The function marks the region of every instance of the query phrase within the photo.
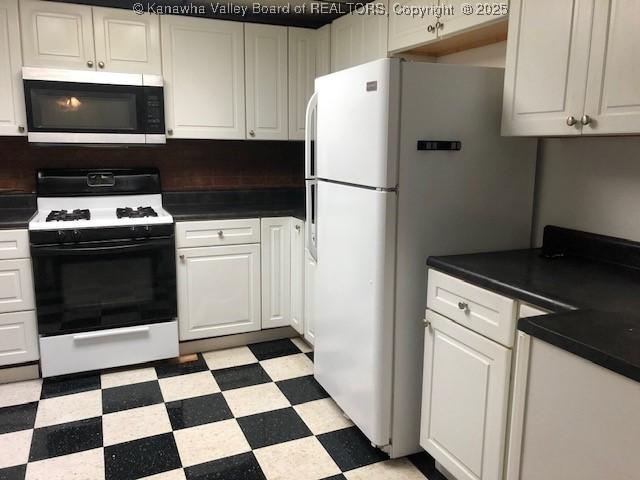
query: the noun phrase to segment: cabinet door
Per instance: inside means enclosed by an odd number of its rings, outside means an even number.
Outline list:
[[[459,480],[498,480],[502,478],[509,383],[511,351],[473,332],[440,315],[427,310],[427,320],[431,324],[426,328],[425,341],[420,445]]]
[[[327,74],[331,73],[331,24],[328,24],[316,30],[316,78]]]
[[[640,133],[640,53],[638,49],[640,44],[640,3],[636,0],[613,0],[596,2],[586,98],[584,113],[591,117],[591,121],[581,129],[583,134],[619,134]]]
[[[506,61],[502,124],[502,135],[580,135],[582,128],[580,121],[584,103],[593,12],[593,0],[513,0],[511,4]]]
[[[363,38],[362,42],[363,48],[361,64],[374,60],[387,57],[387,51],[388,17],[377,10],[377,5],[382,5],[386,8],[389,3],[386,1],[375,2],[367,7],[363,7],[360,10],[363,26]]]
[[[440,38],[445,38],[448,36],[457,34],[503,20],[508,16],[509,3],[508,0],[504,0],[500,2],[486,3],[471,3],[466,0],[446,0],[443,4],[451,7],[453,13],[449,15],[443,15],[440,20],[441,24],[438,34]],[[474,12],[473,14],[464,14],[461,8],[465,5],[472,5]],[[478,10],[483,7],[483,10]]]
[[[362,63],[363,55],[363,28],[364,24],[361,16],[354,13],[345,15],[334,21],[331,25],[331,70],[334,72]]]
[[[22,0],[20,4],[20,12],[24,66],[38,66],[71,69],[86,69],[95,70],[94,43],[94,37],[92,19],[92,7],[73,4],[34,0]]]
[[[35,309],[33,279],[30,259],[4,260],[0,261],[0,313]]]
[[[315,281],[316,262],[308,250],[305,249],[305,258],[304,267],[305,271],[304,292],[304,337],[312,346],[314,343],[314,331],[313,304],[315,297],[313,294]]]
[[[289,66],[288,70],[289,76],[289,139],[298,140],[304,140],[306,106],[314,90],[314,81],[316,77],[316,31],[308,29],[289,27]]]
[[[247,138],[254,139],[287,140],[288,136],[288,105],[287,74],[287,27],[280,26],[253,24],[245,24],[245,53]]]
[[[262,277],[262,328],[270,328],[291,325],[290,315],[291,297],[291,247],[290,218],[262,218],[261,223]]]
[[[434,7],[438,5],[438,0],[400,0],[397,2],[392,2],[389,12],[388,45],[389,52],[395,52],[415,47],[438,39],[436,30],[428,31],[428,26],[435,26],[437,19],[435,15],[432,15],[433,11],[426,10],[424,16],[416,15],[412,15],[406,10],[411,8]]]
[[[180,340],[188,340],[260,330],[260,244],[240,245],[184,249],[178,250],[177,271],[178,309]]]
[[[37,323],[35,311],[31,310],[32,311],[7,313],[0,314],[0,366],[27,362],[39,359]]]
[[[147,13],[139,15],[130,10],[94,7],[93,12],[96,58],[98,69],[115,72],[154,74],[161,74],[160,32],[158,16]]]
[[[243,23],[178,16],[162,16],[161,21],[162,59],[164,80],[166,121],[169,137],[178,138],[245,139],[244,39]]]
[[[5,0],[0,3],[0,51],[0,89],[3,93],[0,97],[0,135],[26,135],[25,127],[26,121],[24,106],[24,94],[21,76],[21,69],[22,65],[18,7],[18,0]]]
[[[304,221],[292,217],[291,222],[291,312],[290,316],[291,320],[291,326],[302,335],[304,334],[304,297],[305,275],[305,254]]]

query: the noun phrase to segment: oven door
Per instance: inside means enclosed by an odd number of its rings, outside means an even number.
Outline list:
[[[54,143],[84,143],[88,144],[105,143],[165,143],[163,89],[161,85],[143,85],[143,75],[113,74],[101,72],[72,72],[61,70],[36,69],[24,68],[23,76],[29,142]]]
[[[39,332],[41,336],[47,336],[155,323],[174,320],[176,316],[176,274],[174,237],[53,245],[31,245]]]

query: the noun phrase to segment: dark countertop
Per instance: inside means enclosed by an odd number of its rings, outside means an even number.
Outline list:
[[[163,204],[166,210],[173,216],[175,221],[208,220],[242,218],[254,218],[291,216],[305,220],[304,188],[276,188],[274,189],[226,190],[202,192],[168,192],[163,194]]]
[[[35,213],[37,209],[35,195],[27,194],[8,194],[4,195],[0,194],[0,229],[26,229],[31,218]]]
[[[553,245],[553,250],[548,248],[434,257],[427,258],[428,266],[476,285],[551,311],[549,315],[520,320],[518,328],[533,336],[635,380],[640,380],[640,271],[637,264],[639,245],[633,242],[586,234],[583,239],[579,232],[561,229],[556,232],[552,228],[545,230],[545,244]],[[596,252],[604,259],[616,259],[617,264],[595,258]],[[625,256],[629,265],[622,266],[619,260]],[[552,251],[554,258],[542,256],[543,251],[547,254]],[[561,245],[565,241],[569,242],[569,246]]]

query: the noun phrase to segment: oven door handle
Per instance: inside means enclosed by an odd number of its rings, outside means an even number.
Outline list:
[[[94,332],[85,333],[73,335],[73,341],[79,341],[103,338],[107,338],[117,336],[129,335],[134,334],[147,332],[151,329],[147,326],[139,326],[141,327],[136,327],[116,329],[106,330]]]
[[[36,256],[45,255],[80,255],[90,253],[103,253],[128,252],[138,250],[146,250],[154,248],[170,246],[173,242],[173,237],[158,239],[148,239],[140,242],[130,243],[114,243],[95,245],[72,244],[52,245],[31,245],[32,255]]]

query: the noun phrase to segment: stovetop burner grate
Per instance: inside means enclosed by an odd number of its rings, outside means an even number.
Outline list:
[[[157,212],[151,207],[139,207],[135,209],[128,207],[124,208],[117,208],[116,211],[117,218],[135,218],[154,217],[158,216]]]
[[[63,221],[86,220],[90,220],[91,217],[90,210],[86,209],[75,209],[70,212],[66,210],[52,210],[48,215],[45,222],[58,221]]]

